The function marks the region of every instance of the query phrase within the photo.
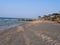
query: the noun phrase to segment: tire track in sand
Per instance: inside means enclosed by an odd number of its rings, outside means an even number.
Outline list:
[[[55,40],[51,37],[47,35],[42,31],[41,30],[38,34],[38,31],[32,30],[30,31],[34,32],[35,35],[39,37],[41,37],[39,38],[46,42],[50,44],[48,45],[60,45],[60,42],[56,40]]]

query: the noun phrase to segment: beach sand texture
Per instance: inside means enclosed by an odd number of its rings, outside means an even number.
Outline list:
[[[13,28],[8,29],[6,30],[0,31],[0,45],[60,45],[60,26],[59,28],[60,25],[56,24],[58,23],[54,23],[47,21],[32,21],[34,22],[30,22],[23,25],[19,25]]]

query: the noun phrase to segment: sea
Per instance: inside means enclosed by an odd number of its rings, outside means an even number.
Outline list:
[[[15,27],[15,26],[20,25],[26,22],[24,21],[20,21],[16,19],[0,19],[0,30],[3,30],[8,28]]]

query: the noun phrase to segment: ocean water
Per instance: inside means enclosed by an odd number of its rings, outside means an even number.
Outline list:
[[[13,27],[17,25],[25,23],[25,21],[19,21],[16,19],[0,19],[0,30],[3,29],[7,28],[8,27]]]

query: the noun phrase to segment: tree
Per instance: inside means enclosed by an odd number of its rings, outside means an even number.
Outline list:
[[[41,18],[41,16],[38,16],[38,18]]]

